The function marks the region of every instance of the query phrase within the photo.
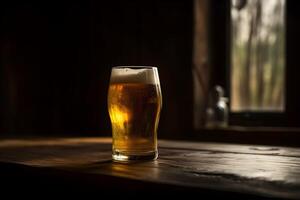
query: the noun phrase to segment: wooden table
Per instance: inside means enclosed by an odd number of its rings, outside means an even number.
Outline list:
[[[249,199],[274,198],[300,199],[300,149],[296,148],[244,145],[175,141],[159,140],[159,159],[156,161],[126,164],[115,163],[111,161],[111,138],[87,137],[89,138],[50,138],[0,139],[0,180],[8,188],[16,190],[35,187],[51,189],[51,191],[77,192],[84,191],[99,193],[109,192],[115,195],[128,195],[145,193],[149,195],[158,193],[173,194],[185,194],[208,195],[212,197],[224,197]]]

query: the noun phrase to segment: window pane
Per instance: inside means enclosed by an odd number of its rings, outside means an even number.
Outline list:
[[[285,5],[285,0],[231,0],[231,103],[230,107],[232,112],[247,111],[284,111],[285,91],[285,23],[284,19]]]

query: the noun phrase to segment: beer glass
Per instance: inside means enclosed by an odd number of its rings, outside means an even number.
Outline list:
[[[157,131],[162,103],[162,97],[157,67],[139,66],[119,66],[112,68],[108,96],[108,109],[112,127],[112,157],[114,161],[125,162],[143,160],[154,160],[158,157],[157,144]]]

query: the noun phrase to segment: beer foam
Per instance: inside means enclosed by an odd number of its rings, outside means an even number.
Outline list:
[[[110,82],[113,83],[135,83],[154,84],[159,84],[159,80],[158,76],[157,69],[156,67],[150,68],[141,68],[135,67],[137,68],[131,67],[117,67],[112,70]]]

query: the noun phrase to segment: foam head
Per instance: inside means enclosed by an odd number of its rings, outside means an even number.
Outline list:
[[[113,83],[135,83],[154,84],[159,84],[158,72],[156,67],[133,67],[130,66],[126,67],[114,67],[111,73],[111,77],[110,82]]]

